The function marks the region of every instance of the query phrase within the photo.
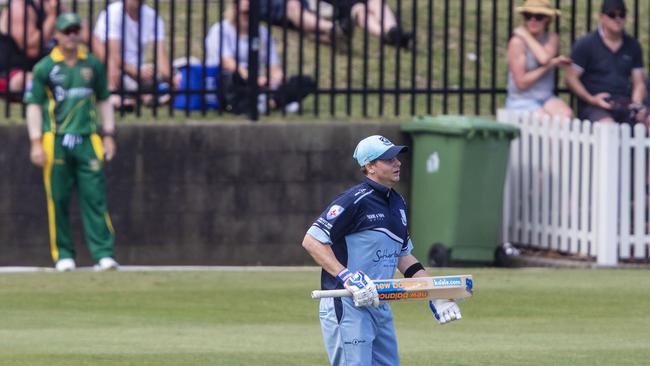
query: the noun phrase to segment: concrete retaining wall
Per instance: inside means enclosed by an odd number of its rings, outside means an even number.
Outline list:
[[[401,133],[397,123],[320,123],[225,122],[181,125],[168,124],[118,125],[118,155],[107,167],[109,208],[117,234],[117,260],[124,264],[265,265],[297,265],[314,263],[299,245],[308,226],[336,195],[363,178],[351,156],[357,142],[369,134],[383,134],[395,143],[410,144],[409,137]],[[29,163],[27,134],[24,126],[0,125],[0,265],[51,265],[45,202],[41,170]],[[72,223],[81,265],[92,265],[83,238],[76,199],[72,206]],[[406,153],[402,160],[405,167],[398,190],[408,197],[410,158]]]

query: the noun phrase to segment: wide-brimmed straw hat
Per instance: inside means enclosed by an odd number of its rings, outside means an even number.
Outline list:
[[[523,4],[515,8],[516,12],[520,13],[524,13],[541,14],[553,17],[556,16],[560,16],[561,14],[560,10],[557,9],[552,6],[551,5],[549,0],[525,0]]]

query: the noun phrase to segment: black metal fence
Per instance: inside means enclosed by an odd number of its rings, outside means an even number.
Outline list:
[[[224,83],[225,57],[224,25],[229,21],[236,31],[234,46],[237,65],[242,54],[249,61],[243,70],[249,77],[242,85],[235,83],[239,91],[234,97],[247,100],[246,113],[251,120],[290,113],[319,117],[386,117],[444,113],[493,114],[504,103],[507,78],[506,47],[513,28],[522,22],[513,9],[523,1],[507,0],[368,0],[387,6],[378,14],[381,24],[389,19],[392,11],[400,27],[400,34],[413,34],[412,42],[403,47],[397,47],[388,38],[387,29],[373,35],[362,27],[347,27],[349,9],[340,9],[323,0],[303,0],[310,12],[289,18],[291,0],[284,1],[281,20],[269,25],[267,44],[261,44],[258,31],[270,24],[262,16],[259,6],[273,7],[275,0],[250,0],[248,36],[238,17],[229,15],[232,0],[150,0],[141,2],[164,23],[129,22],[127,6],[122,6],[120,34],[141,39],[164,30],[164,38],[143,48],[136,40],[136,64],[152,63],[153,71],[129,70],[128,62],[119,64],[120,76],[130,74],[131,86],[121,76],[112,91],[120,103],[133,98],[133,105],[123,105],[120,114],[128,113],[131,106],[136,116],[217,116],[229,112],[223,108],[223,92],[233,90],[232,81]],[[560,36],[561,53],[567,55],[574,40],[597,27],[598,15],[602,0],[551,0],[563,13],[550,25]],[[36,24],[38,48],[46,50],[52,31],[47,25],[46,11],[37,9],[21,0],[5,0],[1,3],[0,33],[12,32],[17,22]],[[292,75],[299,75],[298,90],[306,76],[315,81],[315,87],[301,103],[274,109],[271,101],[278,90],[271,80],[257,82],[258,77],[273,74],[268,62],[258,65],[257,59],[268,60],[274,41],[282,77],[276,84],[286,83]],[[113,3],[106,0],[59,0],[55,12],[70,10],[77,12],[85,22],[81,35],[85,44],[91,48],[99,14]],[[641,41],[648,62],[650,58],[650,0],[627,0],[628,11],[627,30]],[[31,84],[25,78],[17,90],[0,86],[5,119],[19,119],[26,109],[20,102],[22,91]],[[212,26],[221,22],[219,40],[224,47],[216,47],[218,55],[209,54],[205,45]],[[332,32],[316,33],[310,30],[308,15],[316,16],[319,26],[331,21],[334,25]],[[107,42],[98,48],[96,43],[93,51],[103,55],[102,60],[106,64],[114,53]],[[22,34],[13,36],[26,44],[35,35],[25,27]],[[558,76],[558,93],[568,101],[571,97]],[[0,76],[7,84],[15,70],[0,70]],[[125,37],[118,37],[121,50],[121,60],[126,56]],[[366,28],[370,27],[370,5],[363,10]],[[247,38],[254,47],[249,50],[238,49]],[[221,72],[215,73],[210,67],[217,60]],[[147,84],[146,79],[151,72],[159,76]],[[166,59],[160,63],[161,48],[166,52]],[[103,26],[108,33],[110,12]],[[139,0],[123,0],[126,5]],[[18,70],[28,72],[26,65]]]

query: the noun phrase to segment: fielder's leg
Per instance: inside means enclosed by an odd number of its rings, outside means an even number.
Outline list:
[[[46,132],[43,137],[43,144],[45,152],[47,156],[47,160],[44,166],[44,184],[46,193],[48,217],[48,228],[50,239],[50,246],[52,258],[55,263],[60,259],[70,258],[74,259],[76,254],[70,231],[69,214],[69,205],[71,193],[74,185],[74,173],[68,161],[66,151],[61,144],[63,136],[56,136],[50,132]]]
[[[100,137],[96,134],[92,134],[89,138],[84,137],[84,141],[74,149],[77,160],[77,178],[79,190],[79,197],[85,236],[91,254],[95,261],[105,257],[114,257],[114,232],[107,208],[105,192],[105,177],[103,169],[103,150]]]

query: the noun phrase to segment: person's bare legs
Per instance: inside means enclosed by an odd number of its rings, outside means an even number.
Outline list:
[[[351,14],[357,25],[363,28],[366,24],[365,16],[366,12],[365,6],[368,6],[368,14],[367,29],[369,33],[380,37],[383,29],[384,34],[388,33],[389,30],[397,25],[394,15],[388,6],[384,6],[384,21],[382,27],[381,16],[381,1],[370,1],[366,4],[358,3],[353,6],[351,10]]]
[[[553,116],[558,116],[562,118],[569,118],[569,119],[573,118],[573,111],[562,99],[558,98],[551,98],[545,102],[543,108],[545,112]]]
[[[367,30],[369,33],[379,37],[383,36],[384,41],[388,44],[397,47],[401,47],[408,48],[412,46],[413,40],[413,33],[402,30],[393,12],[385,2],[382,7],[382,0],[369,0],[366,4],[360,3],[354,4],[351,10],[351,15],[357,24],[363,28],[366,22],[366,5],[368,14],[367,25]]]
[[[24,73],[23,71],[19,71],[14,74],[9,81],[9,86],[8,84],[9,91],[14,92],[20,92],[24,91],[24,86],[27,86],[27,81],[31,80],[31,72]],[[26,76],[26,81],[25,79]]]
[[[308,32],[321,33],[329,34],[334,26],[333,22],[321,16],[319,20],[315,13],[307,9],[303,9],[302,4],[299,0],[289,0],[286,5],[287,9],[286,15],[288,20],[297,27],[300,27],[300,23],[301,11],[303,15],[302,25],[304,30]]]

